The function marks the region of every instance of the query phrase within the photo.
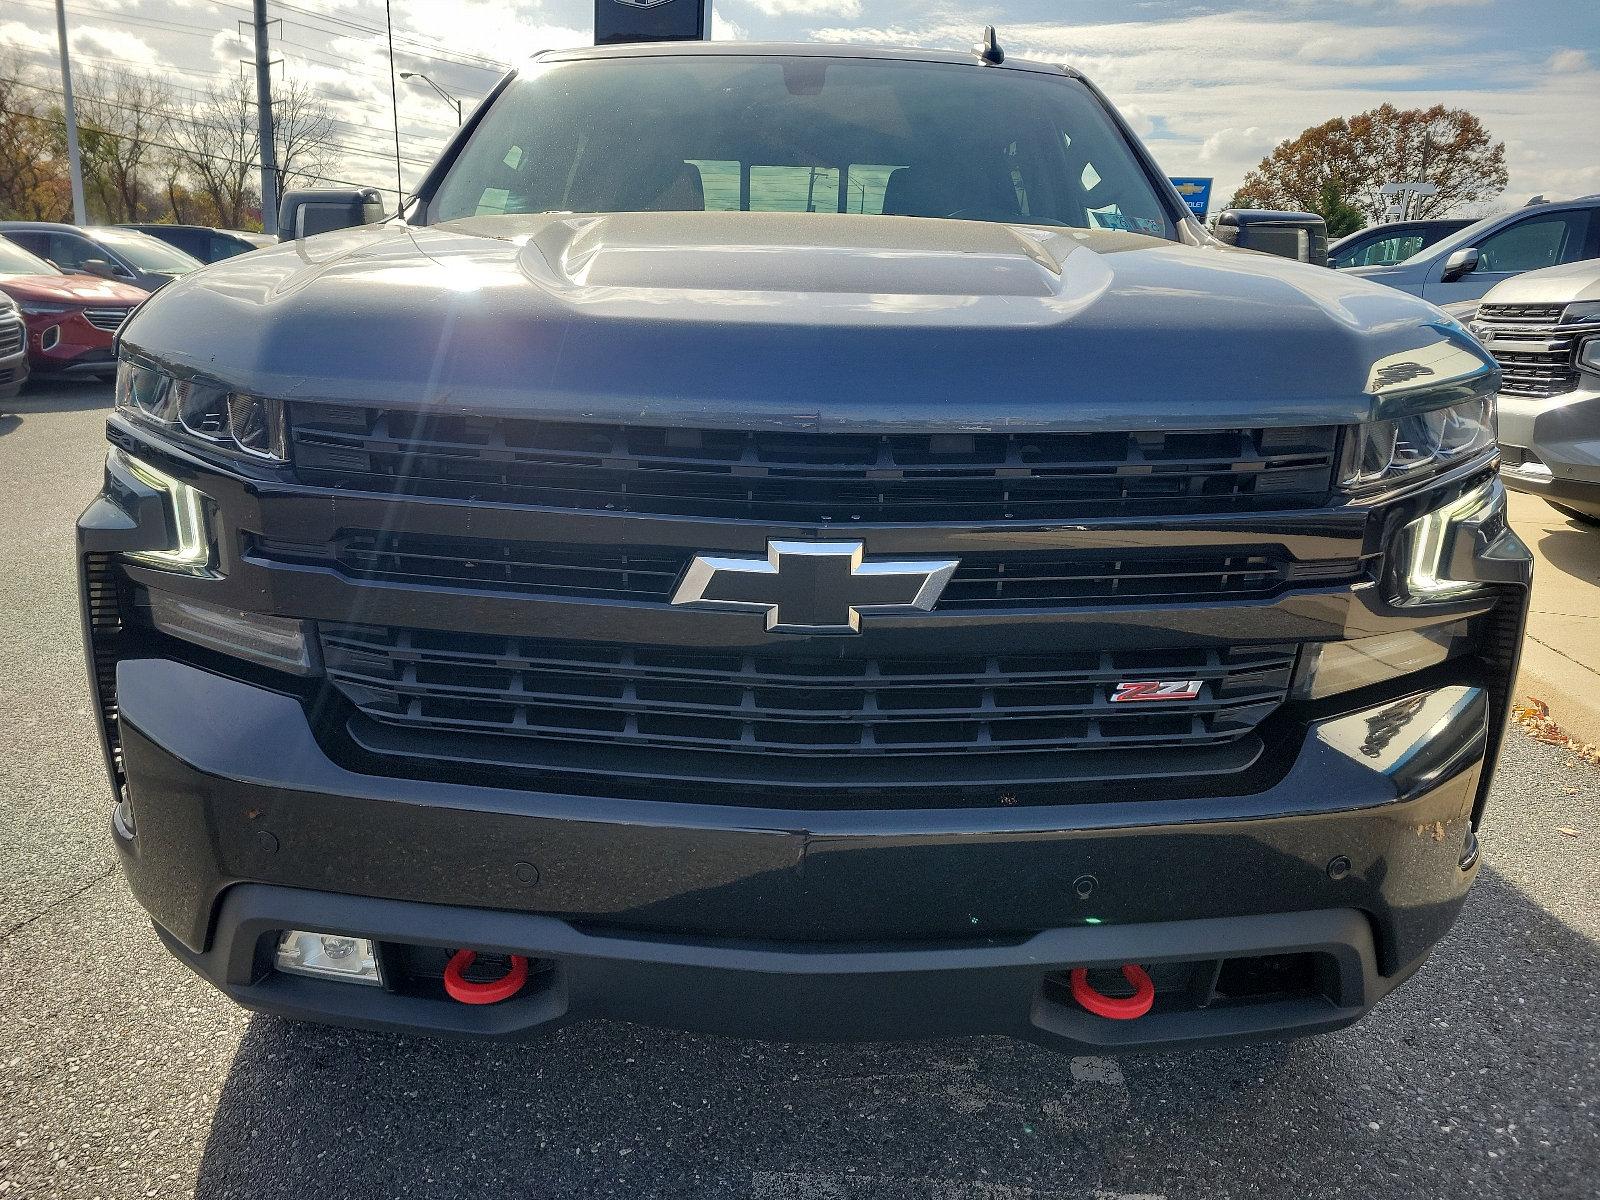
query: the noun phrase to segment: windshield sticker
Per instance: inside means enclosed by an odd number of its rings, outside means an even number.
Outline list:
[[[1120,212],[1089,210],[1099,228],[1113,230],[1130,231],[1130,227],[1126,218]]]

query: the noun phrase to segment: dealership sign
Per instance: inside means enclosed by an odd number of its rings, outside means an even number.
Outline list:
[[[1207,217],[1213,180],[1211,178],[1175,177],[1170,180],[1182,199],[1196,219],[1203,223]]]

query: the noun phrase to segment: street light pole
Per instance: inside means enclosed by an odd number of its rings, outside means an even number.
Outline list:
[[[458,120],[458,128],[463,122],[463,102],[446,91],[427,75],[420,72],[402,71],[399,76],[403,80],[420,80],[427,84],[435,93],[454,107]]]
[[[71,192],[75,225],[86,225],[88,220],[85,201],[75,105],[73,93],[65,8],[65,0],[56,0],[59,49],[63,87],[64,109],[63,114],[68,150]]]

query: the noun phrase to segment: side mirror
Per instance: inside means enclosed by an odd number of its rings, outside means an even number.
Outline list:
[[[85,273],[108,279],[114,279],[124,274],[106,259],[94,258],[82,260],[79,270]]]
[[[1474,247],[1465,247],[1452,252],[1446,260],[1441,281],[1447,283],[1456,281],[1476,270],[1480,264],[1481,258],[1479,250]]]
[[[1226,244],[1323,266],[1328,266],[1327,248],[1328,242],[1325,220],[1317,214],[1277,210],[1225,209],[1218,216],[1214,235]]]
[[[338,229],[349,228],[382,221],[385,216],[380,193],[374,188],[312,188],[290,190],[284,196],[278,215],[278,231],[280,239],[298,239]]]

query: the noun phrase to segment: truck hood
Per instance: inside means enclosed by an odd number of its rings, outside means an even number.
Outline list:
[[[1563,304],[1584,301],[1600,300],[1600,262],[1585,260],[1527,272],[1501,282],[1482,298],[1484,304]]]
[[[161,289],[123,330],[124,346],[238,387],[280,397],[655,424],[804,429],[1069,429],[1339,423],[1364,419],[1374,412],[1376,365],[1445,346],[1474,373],[1493,373],[1492,361],[1456,324],[1426,302],[1331,270],[1216,246],[1194,247],[1131,234],[908,218],[698,212],[472,218],[431,227],[372,226],[305,239],[214,264]]]

